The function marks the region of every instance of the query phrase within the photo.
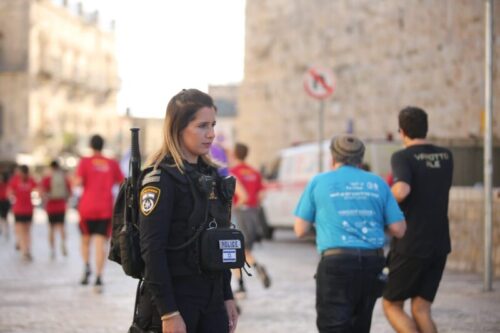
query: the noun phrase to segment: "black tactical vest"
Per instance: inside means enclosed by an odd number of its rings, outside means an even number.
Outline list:
[[[202,273],[199,263],[198,249],[199,241],[195,235],[200,233],[201,229],[206,229],[210,221],[215,221],[218,227],[229,227],[231,223],[231,205],[235,187],[228,186],[229,177],[223,178],[219,176],[216,169],[200,161],[197,166],[187,165],[183,174],[171,163],[164,162],[160,165],[161,169],[168,173],[175,181],[174,209],[172,215],[168,240],[169,249],[167,253],[170,272],[172,276],[190,275]],[[189,245],[180,249],[176,249],[191,240]]]

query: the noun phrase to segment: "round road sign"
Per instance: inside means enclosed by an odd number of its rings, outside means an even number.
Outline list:
[[[335,83],[333,75],[331,71],[324,68],[315,67],[311,67],[304,75],[304,87],[306,92],[312,97],[318,99],[324,99],[332,95],[335,89]]]

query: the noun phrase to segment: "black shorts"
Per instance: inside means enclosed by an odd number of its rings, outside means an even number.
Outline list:
[[[15,214],[15,222],[18,223],[31,223],[32,221],[33,215],[27,215]]]
[[[388,259],[389,277],[388,282],[383,294],[384,298],[390,301],[401,301],[418,296],[430,302],[433,302],[438,289],[447,260],[447,255],[441,256],[437,256],[426,258],[410,257],[393,252],[390,252]]]
[[[0,218],[7,218],[8,212],[10,208],[10,202],[7,200],[0,200]]]
[[[65,219],[65,214],[64,212],[62,213],[54,213],[48,214],[48,218],[49,224],[53,225],[54,224],[63,224]]]
[[[102,235],[108,237],[110,236],[111,226],[111,219],[96,219],[94,220],[81,220],[80,223],[80,230],[82,234],[86,235],[90,235],[97,234]]]

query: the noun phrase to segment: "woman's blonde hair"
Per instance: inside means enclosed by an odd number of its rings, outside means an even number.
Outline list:
[[[209,107],[216,108],[210,95],[195,89],[184,89],[180,92],[171,98],[167,106],[163,127],[163,140],[162,147],[147,159],[146,166],[154,165],[155,170],[161,162],[168,156],[172,158],[176,167],[183,173],[184,167],[181,146],[181,133],[195,117],[197,111],[204,107]],[[214,165],[207,154],[200,157],[209,165]]]

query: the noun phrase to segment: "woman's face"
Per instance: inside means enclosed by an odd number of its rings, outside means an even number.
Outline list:
[[[190,163],[196,163],[199,156],[209,153],[213,141],[215,137],[214,127],[216,123],[215,117],[216,113],[214,107],[203,107],[197,111],[193,120],[189,122],[186,128],[181,131],[181,143],[180,141],[183,157]]]

